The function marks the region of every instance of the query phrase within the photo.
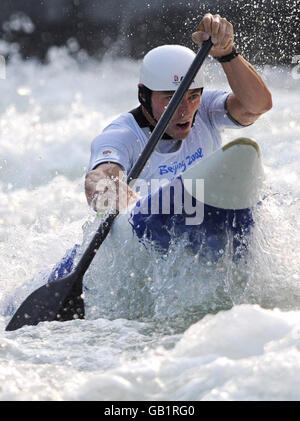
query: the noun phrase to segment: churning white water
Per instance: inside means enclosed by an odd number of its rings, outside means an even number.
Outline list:
[[[137,106],[138,62],[105,57],[100,63],[82,54],[76,61],[67,48],[51,48],[47,64],[42,65],[34,60],[22,61],[16,52],[6,68],[6,79],[0,79],[0,323],[0,400],[300,400],[300,304],[299,235],[300,81],[296,68],[268,66],[259,69],[272,92],[274,105],[271,111],[252,126],[239,131],[227,131],[224,135],[224,143],[241,136],[251,137],[259,143],[262,151],[266,176],[263,205],[257,210],[257,221],[247,259],[238,266],[231,262],[230,248],[224,251],[224,258],[217,265],[191,254],[180,244],[167,255],[162,256],[153,252],[150,257],[137,242],[102,244],[87,276],[94,287],[95,295],[86,297],[88,319],[62,323],[45,323],[11,332],[4,331],[10,317],[4,315],[7,304],[18,289],[22,300],[42,281],[37,274],[51,269],[73,244],[82,242],[84,230],[93,216],[85,201],[84,180],[91,140],[117,115]],[[207,86],[227,89],[226,82],[216,63],[207,60]]]

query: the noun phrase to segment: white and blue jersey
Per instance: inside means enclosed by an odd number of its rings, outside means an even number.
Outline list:
[[[221,147],[222,143],[221,135],[223,130],[227,128],[239,128],[243,127],[229,115],[225,104],[230,93],[213,90],[208,90],[203,92],[200,106],[197,111],[192,128],[188,137],[183,140],[175,140],[166,135],[160,141],[148,161],[139,178],[149,181],[154,179],[172,181],[200,159],[207,157]],[[88,168],[88,172],[105,162],[113,162],[119,164],[124,170],[128,174],[148,142],[152,128],[139,107],[133,111],[122,114],[104,129],[102,133],[93,140],[91,147],[91,155]],[[205,205],[205,223],[198,227],[185,225],[182,220],[185,215],[148,214],[144,212],[134,214],[130,220],[135,234],[140,238],[147,237],[164,249],[168,248],[170,241],[170,223],[179,237],[188,230],[195,250],[200,247],[198,243],[204,235],[211,239],[215,237],[214,230],[227,219],[233,218],[234,212],[225,210],[214,212],[213,208]],[[242,225],[251,225],[250,219],[246,216],[247,223]],[[235,218],[239,218],[239,215],[235,214]],[[147,200],[151,200],[150,194]],[[245,217],[243,211],[241,217]]]
[[[221,134],[225,128],[236,128],[243,127],[230,116],[226,109],[226,103],[229,93],[213,90],[203,91],[201,103],[195,118],[194,124],[188,137],[181,141],[162,139],[157,146],[139,177],[146,180],[163,178],[170,180],[182,173],[197,161],[208,156],[222,145]],[[148,142],[151,131],[141,125],[137,120],[133,111],[122,114],[104,129],[102,133],[93,140],[91,147],[91,155],[88,168],[88,172],[105,162],[114,162],[120,165],[128,174]],[[177,148],[174,152],[171,145],[176,143]]]

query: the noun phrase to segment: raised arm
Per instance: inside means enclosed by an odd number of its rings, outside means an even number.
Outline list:
[[[210,36],[214,45],[210,54],[221,62],[224,71],[227,77],[228,82],[232,90],[232,92],[227,101],[227,109],[231,116],[241,124],[246,126],[251,124],[263,114],[272,108],[272,96],[262,79],[250,63],[239,54],[236,54],[233,41],[234,39],[233,27],[231,23],[218,15],[206,14],[202,20],[199,26],[202,30],[195,32],[192,36],[195,43],[200,44]]]

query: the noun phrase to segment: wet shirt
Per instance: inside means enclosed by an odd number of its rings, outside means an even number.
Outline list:
[[[195,118],[194,124],[188,137],[182,140],[175,140],[168,137],[161,139],[142,172],[140,177],[146,180],[163,178],[171,180],[179,174],[184,172],[197,161],[210,155],[222,146],[221,133],[226,128],[238,128],[243,127],[230,116],[226,109],[226,103],[229,93],[212,90],[203,91],[201,103]],[[119,164],[128,174],[140,155],[151,135],[151,129],[146,120],[142,121],[138,109],[131,112],[123,113],[105,128],[102,133],[93,140],[91,147],[91,155],[88,168],[88,172],[105,162],[113,162]]]

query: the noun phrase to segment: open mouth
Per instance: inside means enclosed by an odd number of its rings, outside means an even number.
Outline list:
[[[181,129],[185,129],[188,128],[190,123],[189,122],[188,120],[187,122],[181,123],[177,123],[176,126]]]

